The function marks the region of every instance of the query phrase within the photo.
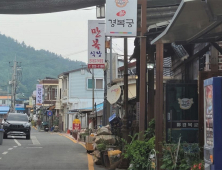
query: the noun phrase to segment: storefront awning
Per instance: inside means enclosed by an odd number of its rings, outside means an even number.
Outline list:
[[[9,106],[2,106],[4,107],[0,107],[0,114],[7,114],[9,110]]]
[[[222,4],[222,0],[209,0],[205,1],[197,0],[183,0],[177,10],[173,18],[167,28],[156,38],[150,44],[154,44],[159,41],[163,43],[171,43],[175,42],[177,44],[195,43],[208,42],[212,42],[219,41],[222,36],[222,9],[221,11]]]

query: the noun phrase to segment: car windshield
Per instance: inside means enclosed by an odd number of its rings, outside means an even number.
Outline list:
[[[27,115],[21,114],[9,114],[8,119],[7,117],[7,121],[28,121],[28,119]]]

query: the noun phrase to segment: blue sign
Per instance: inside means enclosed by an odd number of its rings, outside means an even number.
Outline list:
[[[205,165],[205,169],[214,170],[221,170],[222,166],[222,160],[221,162],[222,152],[222,103],[222,78],[220,77],[216,77],[205,80],[204,81],[204,114],[205,120],[204,124],[205,126],[204,130],[205,135],[204,154]]]
[[[52,116],[53,114],[51,110],[47,111],[47,116]]]
[[[116,118],[116,114],[113,114],[113,115],[109,117],[109,122],[110,122]]]

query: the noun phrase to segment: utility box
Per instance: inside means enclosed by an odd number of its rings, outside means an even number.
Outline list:
[[[214,77],[203,81],[205,82],[204,83],[204,119],[205,123],[204,128],[204,152],[205,170],[222,170],[222,77]]]

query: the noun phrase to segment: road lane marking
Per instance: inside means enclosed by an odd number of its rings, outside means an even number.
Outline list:
[[[0,161],[2,159],[0,156]]]
[[[92,155],[87,154],[88,160],[88,169],[90,170],[94,170],[94,164],[93,160]]]
[[[42,148],[44,147],[25,147],[28,148],[32,148],[37,149]]]
[[[13,146],[15,148],[18,146]]]
[[[14,148],[10,148],[7,150],[12,150]]]
[[[15,143],[19,146],[21,146],[21,144],[15,139],[14,138]]]
[[[31,136],[32,141],[33,145],[40,145],[40,143],[37,139],[36,136]]]
[[[6,152],[1,153],[5,155],[9,152],[6,151]]]

